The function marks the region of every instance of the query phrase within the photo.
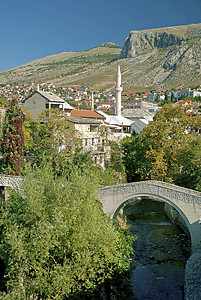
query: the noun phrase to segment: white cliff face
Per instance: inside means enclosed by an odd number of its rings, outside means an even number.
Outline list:
[[[153,29],[140,31],[131,31],[125,42],[120,55],[120,58],[130,58],[143,53],[154,48],[166,48],[172,46],[180,46],[193,39],[197,39],[201,38],[201,24],[191,24],[193,25],[180,26],[170,27],[157,29]]]
[[[124,75],[124,84],[126,87],[131,86],[139,86],[169,89],[174,87],[200,85],[201,81],[201,24],[190,24],[192,25],[170,27],[164,28],[139,31],[131,31],[125,42],[120,55],[122,69],[127,71]]]
[[[133,31],[132,30],[126,40],[119,58],[129,58],[134,57],[134,56],[145,52],[154,48],[163,48],[171,46],[180,45],[182,44],[183,39],[175,35],[166,33],[167,32],[156,32],[156,33],[145,31],[147,32]]]

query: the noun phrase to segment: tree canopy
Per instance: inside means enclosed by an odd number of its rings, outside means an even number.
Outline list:
[[[75,131],[72,124],[67,119],[60,110],[55,109],[53,110],[46,110],[40,117],[40,121],[38,124],[37,130],[38,132],[36,142],[36,148],[39,152],[43,152],[45,156],[52,157],[56,155],[63,155],[67,156],[71,155],[76,146],[78,146],[78,140],[76,137]]]
[[[15,299],[64,299],[69,298],[78,299],[93,298],[94,292],[116,273],[123,273],[130,265],[130,254],[132,250],[132,240],[130,236],[125,234],[112,220],[103,213],[100,203],[96,199],[96,181],[86,173],[75,172],[70,181],[66,181],[66,176],[54,177],[52,167],[48,163],[42,167],[27,171],[21,192],[13,192],[8,200],[3,205],[0,223],[2,230],[0,252],[6,264],[7,292],[4,298]]]
[[[179,155],[197,139],[195,129],[201,127],[201,117],[198,115],[193,115],[189,114],[189,107],[180,106],[164,105],[162,109],[156,114],[154,120],[146,127],[145,127],[140,135],[132,138],[124,140],[123,144],[124,154],[124,161],[128,178],[129,181],[143,179],[148,179],[163,180],[167,182],[174,182],[175,176],[182,170],[182,161],[178,159]]]
[[[179,152],[177,156],[178,161],[180,166],[180,172],[176,173],[174,177],[174,183],[188,188],[195,189],[199,191],[201,191],[201,137],[199,137],[191,143],[186,147]]]

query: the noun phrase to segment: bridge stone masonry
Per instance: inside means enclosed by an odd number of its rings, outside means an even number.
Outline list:
[[[15,190],[19,190],[21,186],[22,181],[23,179],[19,176],[0,175],[0,187],[3,188],[4,188],[5,194],[5,199],[7,199],[8,195],[8,193],[6,189],[8,187],[9,187]]]
[[[0,175],[0,186],[3,187],[12,187],[10,188],[17,190],[15,189],[20,189],[21,184],[23,179],[19,176],[2,175]]]

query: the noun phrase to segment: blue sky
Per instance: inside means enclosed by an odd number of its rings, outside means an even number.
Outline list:
[[[121,0],[98,0],[71,0],[0,0],[0,37],[1,41],[0,46],[0,71],[12,68],[46,56],[63,52],[86,50],[102,44],[106,42],[113,42],[123,47],[124,42],[130,31],[181,25],[185,25],[193,23],[201,23],[201,0]]]

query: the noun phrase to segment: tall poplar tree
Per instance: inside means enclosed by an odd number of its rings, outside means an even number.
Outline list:
[[[9,104],[5,114],[5,118],[3,123],[2,134],[0,142],[1,150],[3,156],[4,166],[4,173],[10,175],[19,175],[21,169],[23,165],[23,147],[24,137],[22,128],[23,122],[25,117],[21,109],[18,104],[16,99],[13,99]]]

